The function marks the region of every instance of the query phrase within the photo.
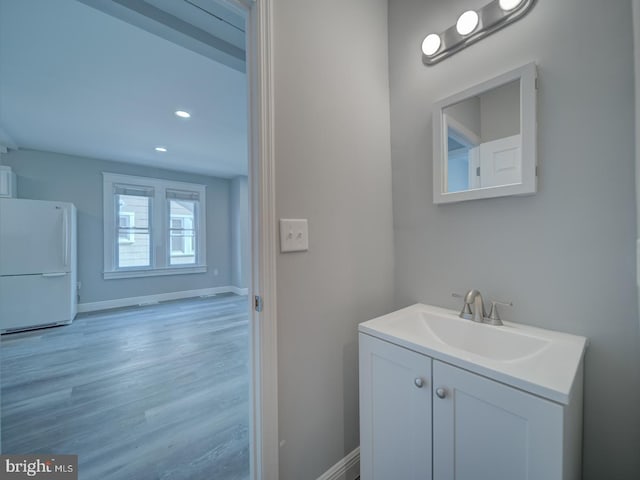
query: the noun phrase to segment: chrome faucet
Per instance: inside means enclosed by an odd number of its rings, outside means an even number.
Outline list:
[[[471,319],[472,321],[482,323],[487,315],[485,309],[483,299],[480,291],[476,289],[469,290],[464,297],[464,303],[463,312],[460,313],[461,318]],[[473,310],[469,307],[473,304]]]
[[[476,289],[472,289],[463,296],[463,295],[457,293],[451,294],[455,297],[460,298],[464,298],[464,304],[459,316],[460,318],[467,319],[480,323],[487,323],[493,325],[499,326],[503,325],[497,309],[497,305],[513,306],[513,302],[507,302],[491,301],[491,312],[487,315],[481,293]],[[473,309],[471,308],[473,304]]]

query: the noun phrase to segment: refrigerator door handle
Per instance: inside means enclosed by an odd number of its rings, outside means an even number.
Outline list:
[[[64,266],[67,267],[69,262],[69,234],[68,229],[69,231],[68,213],[69,213],[67,209],[63,209],[63,258]]]
[[[40,276],[44,277],[49,278],[66,276],[68,274],[65,272],[62,272],[58,273],[45,273]]]

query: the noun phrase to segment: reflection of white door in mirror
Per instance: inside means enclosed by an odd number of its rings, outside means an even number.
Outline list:
[[[536,66],[532,63],[498,76],[447,98],[435,104],[433,115],[434,137],[433,168],[434,204],[513,195],[535,194],[537,188],[536,151]]]
[[[520,135],[516,135],[510,137],[504,138],[481,144],[479,148],[479,188],[485,188],[498,186],[519,184],[522,180],[521,170],[521,142]]]

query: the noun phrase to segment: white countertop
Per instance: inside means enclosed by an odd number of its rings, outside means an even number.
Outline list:
[[[584,337],[507,322],[502,326],[494,326],[460,319],[456,311],[423,304],[417,304],[359,324],[359,332],[376,337],[500,382],[562,404],[568,404],[572,387],[582,361],[588,340]],[[523,353],[517,351],[521,347]]]

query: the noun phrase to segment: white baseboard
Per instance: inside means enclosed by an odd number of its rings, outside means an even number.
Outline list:
[[[354,480],[359,474],[360,448],[357,447],[323,474],[316,480]]]
[[[248,288],[243,288],[235,286],[230,286],[230,292],[239,295],[247,295],[248,293]]]
[[[78,313],[89,312],[146,304],[151,304],[170,300],[174,300],[227,293],[234,293],[240,295],[247,295],[247,289],[243,289],[233,286],[221,286],[202,289],[182,291],[151,295],[125,298],[103,301],[78,304]]]

